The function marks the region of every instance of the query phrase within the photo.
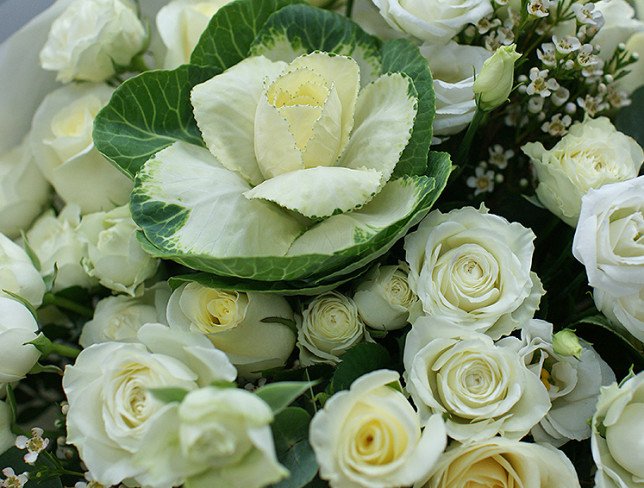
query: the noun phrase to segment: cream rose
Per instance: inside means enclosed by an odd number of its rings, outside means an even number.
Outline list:
[[[599,54],[603,59],[608,60],[613,54],[619,43],[626,43],[635,33],[644,31],[644,22],[636,18],[634,8],[625,0],[601,0],[595,3],[596,10],[602,13],[604,20],[604,24],[599,30],[591,42],[600,48]]]
[[[133,57],[144,48],[147,35],[145,27],[138,17],[135,3],[129,0],[73,0],[65,10],[53,23],[47,40],[40,54],[41,65],[45,70],[57,71],[57,80],[66,83],[75,80],[101,82],[115,74],[115,65],[125,66],[129,65]]]
[[[644,286],[635,293],[629,295],[619,296],[614,296],[602,290],[596,288],[593,293],[594,302],[599,311],[605,315],[613,325],[619,328],[622,327],[639,340],[644,343]]]
[[[454,210],[446,214],[436,211],[431,212],[415,231],[405,238],[406,259],[410,267],[409,283],[412,289],[419,297],[424,313],[430,316],[438,316],[487,334],[496,339],[511,332],[533,316],[544,293],[540,281],[535,273],[530,272],[535,236],[532,231],[517,223],[510,223],[502,217],[490,214],[483,205],[479,210],[470,207]]]
[[[78,230],[80,222],[80,208],[75,205],[67,205],[57,217],[53,211],[45,212],[34,224],[26,235],[30,246],[40,261],[42,276],[49,276],[56,272],[56,276],[53,287],[54,292],[73,286],[89,288],[95,285],[97,281],[86,273],[80,262],[87,256],[87,251]]]
[[[641,455],[644,450],[644,371],[626,380],[619,385],[615,383],[602,389],[592,421],[592,430],[591,445],[593,458],[597,466],[594,485],[598,488],[632,488],[641,487],[644,483],[644,460]]]
[[[465,128],[473,119],[476,108],[475,98],[473,89],[475,76],[480,73],[484,63],[491,55],[486,49],[476,46],[459,45],[453,41],[445,45],[438,45],[429,43],[423,44],[420,48],[420,52],[428,61],[431,69],[436,102],[436,111],[433,126],[433,135],[442,136],[456,134]]]
[[[0,455],[14,445],[16,437],[11,430],[11,412],[9,406],[4,402],[0,400]]]
[[[31,147],[36,163],[46,178],[65,202],[79,205],[83,213],[107,210],[126,203],[133,185],[129,179],[107,161],[94,147],[92,136],[94,118],[98,112],[110,99],[113,89],[105,85],[81,84],[72,84],[55,90],[45,98],[34,116],[31,133],[29,137]]]
[[[40,306],[46,290],[45,283],[26,252],[20,247],[3,234],[0,234],[0,296],[6,295],[5,290],[20,297],[28,302],[36,308]]]
[[[478,488],[579,488],[580,486],[574,467],[570,461],[561,451],[542,445],[523,442],[498,437],[472,444],[458,445],[446,452],[438,462],[429,481],[423,488],[448,488],[476,486]]]
[[[96,304],[93,319],[84,325],[78,343],[84,348],[88,347],[93,344],[112,341],[129,341],[136,340],[138,331],[145,323],[167,323],[166,314],[166,308],[171,292],[170,287],[164,282],[160,282],[144,291],[140,297],[118,296],[105,297]]]
[[[358,286],[353,299],[357,307],[359,315],[367,326],[377,329],[386,330],[394,330],[404,327],[408,322],[410,310],[418,304],[418,298],[409,286],[408,279],[409,268],[406,263],[401,262],[397,265],[380,266],[376,265],[366,278]]]
[[[475,24],[481,19],[492,12],[492,4],[487,0],[384,0],[372,0],[379,9],[381,14],[390,26],[397,30],[413,36],[421,40],[437,44],[446,43],[469,23]]]
[[[0,155],[0,232],[11,238],[19,238],[21,230],[27,230],[36,217],[41,213],[50,195],[49,185],[36,165],[29,146],[26,140],[18,146],[4,154]]]
[[[550,150],[546,150],[541,143],[528,143],[522,147],[523,152],[531,158],[539,181],[536,191],[538,198],[545,207],[569,225],[576,227],[581,207],[581,199],[589,190],[598,188],[605,184],[628,180],[636,177],[644,159],[642,148],[631,138],[616,130],[607,117],[600,117],[574,124],[566,135]]]
[[[295,342],[295,333],[279,320],[294,321],[293,310],[283,297],[276,295],[251,292],[245,293],[211,288],[192,282],[180,286],[172,294],[167,307],[167,318],[171,327],[178,327],[204,335],[219,349],[225,352],[231,361],[238,369],[240,375],[251,376],[257,371],[283,366],[293,350]],[[277,318],[275,322],[262,322],[272,317]]]
[[[86,215],[82,220],[78,229],[87,246],[87,258],[83,260],[83,266],[89,276],[97,278],[100,284],[114,291],[135,296],[138,287],[147,279],[153,276],[159,264],[159,260],[152,257],[143,250],[137,240],[136,236],[137,226],[132,220],[128,206],[122,206],[107,212],[102,212]]]
[[[319,464],[321,478],[328,480],[331,487],[362,487],[377,488],[405,486],[425,481],[447,443],[444,423],[440,415],[434,415],[423,425],[416,412],[401,392],[394,387],[400,379],[397,372],[385,370],[378,370],[358,378],[351,386],[350,390],[337,393],[326,402],[323,410],[318,411],[311,422],[309,439]]]
[[[13,299],[0,296],[0,356],[3,360],[0,364],[0,389],[4,389],[5,384],[18,381],[25,377],[41,356],[35,346],[26,343],[36,338],[38,327],[35,319],[29,310],[21,303]]]
[[[446,415],[446,428],[449,436],[459,441],[479,441],[499,433],[507,438],[520,439],[547,413],[551,406],[548,393],[538,377],[527,368],[517,353],[520,345],[519,340],[509,338],[495,345],[488,336],[475,332],[439,318],[422,317],[414,322],[405,342],[404,357],[406,388],[410,393],[424,420],[431,414]]]
[[[222,6],[231,0],[173,0],[159,10],[156,20],[158,32],[166,48],[164,67],[168,69],[174,69],[180,65],[189,63],[190,56],[200,37],[212,17]]]
[[[362,341],[371,339],[360,316],[355,301],[337,292],[332,291],[325,293],[314,298],[303,312],[303,317],[298,329],[297,345],[300,350],[300,360],[303,365],[309,365],[322,362],[333,364],[339,364],[341,355],[349,349]]]
[[[173,486],[183,484],[185,476],[178,442],[165,442],[176,437],[178,403],[162,403],[149,390],[155,388],[179,388],[192,391],[210,384],[214,381],[233,381],[237,373],[223,352],[217,350],[206,338],[188,332],[173,330],[161,324],[146,324],[138,330],[138,343],[107,342],[90,346],[81,352],[74,365],[65,369],[63,385],[69,404],[67,422],[68,442],[76,446],[82,459],[95,479],[105,486],[115,485],[125,480],[145,486]]]
[[[254,394],[241,389],[208,387],[188,393],[180,405],[178,413],[179,427],[179,441],[182,454],[185,460],[188,477],[187,486],[194,488],[226,487],[257,488],[275,483],[287,476],[289,472],[277,462],[270,424],[273,419],[272,411],[266,403]]]

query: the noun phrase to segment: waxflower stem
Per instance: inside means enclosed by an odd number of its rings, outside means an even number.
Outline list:
[[[90,308],[79,304],[71,300],[52,293],[47,293],[43,300],[43,305],[54,305],[60,308],[74,312],[81,316],[85,318],[93,318],[93,310]]]

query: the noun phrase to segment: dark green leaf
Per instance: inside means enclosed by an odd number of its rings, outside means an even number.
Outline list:
[[[338,365],[332,379],[332,392],[348,389],[355,380],[361,376],[372,371],[389,368],[391,364],[391,359],[387,350],[382,346],[376,343],[364,342],[354,347],[341,356],[342,362]]]
[[[152,155],[179,140],[198,145],[203,145],[201,134],[194,119],[190,97],[192,87],[207,80],[220,73],[219,69],[184,65],[172,71],[150,71],[128,80],[115,91],[109,104],[100,111],[95,120],[93,137],[97,149],[130,178],[134,178],[139,169]]]
[[[265,385],[257,389],[255,393],[270,406],[274,414],[277,414],[283,410],[298,397],[313,387],[318,382],[279,382]]]
[[[620,109],[615,120],[615,124],[618,130],[634,138],[640,146],[644,146],[644,85],[631,94],[631,105]]]
[[[318,470],[315,454],[308,440],[308,434],[311,417],[305,410],[295,407],[289,407],[276,416],[272,426],[278,460],[290,471],[290,476],[273,487],[283,488],[300,488],[306,486],[315,476]]]

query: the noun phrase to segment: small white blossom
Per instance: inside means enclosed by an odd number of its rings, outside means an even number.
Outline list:
[[[618,88],[618,87],[612,84],[607,87],[606,94],[606,99],[610,105],[614,108],[619,108],[630,105],[631,101],[627,92]]]
[[[521,107],[518,105],[512,105],[508,107],[506,116],[504,118],[504,122],[506,126],[511,127],[515,127],[519,124],[519,120],[521,115]]]
[[[13,469],[9,467],[6,468],[1,471],[6,478],[2,481],[1,488],[21,488],[27,483],[28,479],[28,473],[25,472],[19,475],[16,475]]]
[[[554,43],[544,43],[541,45],[541,49],[537,50],[537,56],[545,66],[552,67],[556,66],[557,63],[556,58],[556,51]]]
[[[579,52],[577,55],[577,61],[580,66],[585,67],[591,66],[599,63],[600,59],[599,57],[593,54],[594,49],[591,44],[584,44],[579,48]]]
[[[567,102],[570,96],[570,93],[568,89],[562,86],[561,86],[551,94],[551,99],[554,105],[560,106]]]
[[[570,60],[566,60],[564,64],[564,68],[568,70],[572,70],[573,69],[575,65],[573,60],[569,59]]]
[[[501,44],[508,46],[513,43],[514,43],[515,39],[514,33],[511,28],[505,27],[500,27],[497,32],[498,37]]]
[[[537,114],[541,112],[543,108],[544,104],[544,98],[543,98],[539,96],[532,96],[528,101],[528,110],[530,113]]]
[[[552,5],[557,3],[550,0],[529,0],[527,7],[528,14],[541,18],[545,17],[549,15],[549,7],[554,6]]]
[[[584,98],[578,97],[577,102],[578,106],[582,108],[586,112],[588,116],[593,117],[598,113],[609,108],[608,103],[604,102],[602,96],[593,96],[589,94]]]
[[[603,77],[604,73],[603,69],[604,67],[604,62],[602,59],[598,58],[596,63],[582,69],[582,74],[586,79],[586,83],[590,83],[594,82]]]
[[[554,79],[548,77],[549,70],[540,70],[534,66],[530,71],[529,75],[531,82],[528,86],[526,92],[529,95],[539,95],[544,98],[550,96],[553,91],[559,88],[558,82]]]
[[[579,23],[593,26],[600,27],[604,24],[604,19],[601,11],[595,9],[595,5],[592,3],[580,4],[582,3],[573,3],[572,8],[573,11],[576,16]]]
[[[501,25],[501,21],[497,18],[491,19],[486,17],[480,20],[476,25],[478,33],[482,35],[487,33],[492,29]]]
[[[489,52],[494,52],[503,45],[497,32],[492,32],[484,37],[484,46]]]
[[[42,437],[44,431],[40,428],[35,427],[31,429],[31,439],[23,435],[17,437],[14,445],[20,449],[27,449],[28,453],[23,456],[25,463],[32,464],[37,460],[39,453],[46,449],[49,444],[49,439]]]
[[[568,132],[567,128],[571,125],[572,121],[571,117],[568,115],[563,116],[563,118],[561,114],[556,114],[551,117],[550,122],[545,122],[541,127],[542,131],[556,137],[560,137],[564,135]]]
[[[477,196],[482,193],[487,192],[492,192],[494,188],[494,172],[491,170],[486,171],[483,167],[477,167],[475,170],[475,176],[471,176],[467,179],[466,183],[468,187],[475,189],[474,196]]]
[[[578,50],[581,48],[581,43],[577,37],[571,36],[559,37],[554,35],[552,39],[556,49],[558,52],[565,55]]]
[[[582,25],[577,32],[577,37],[583,42],[587,42],[593,39],[598,32],[600,27],[589,25]]]
[[[489,155],[489,163],[501,169],[506,168],[509,161],[514,155],[514,151],[510,149],[506,150],[499,144],[496,144],[488,149]]]

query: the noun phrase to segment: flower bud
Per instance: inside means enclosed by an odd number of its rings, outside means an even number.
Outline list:
[[[553,335],[553,342],[552,342],[555,353],[565,356],[573,356],[579,359],[582,352],[582,347],[577,336],[572,329],[564,329]]]
[[[481,110],[490,111],[504,103],[507,99],[512,89],[514,78],[514,65],[517,59],[521,58],[521,54],[516,52],[514,44],[507,46],[503,46],[496,50],[494,54],[484,62],[481,72],[474,82],[473,89],[478,101],[478,105]]]

